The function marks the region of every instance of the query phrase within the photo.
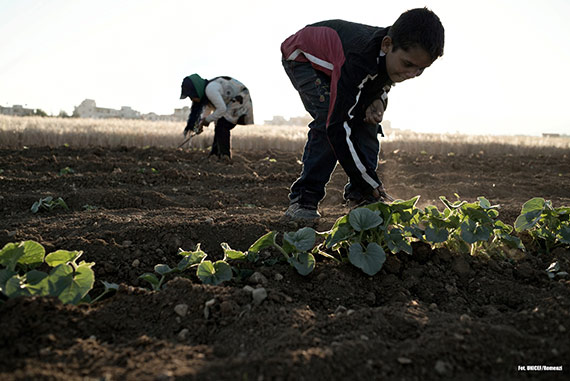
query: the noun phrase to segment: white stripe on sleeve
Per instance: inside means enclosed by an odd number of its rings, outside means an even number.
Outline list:
[[[353,144],[350,139],[351,133],[351,129],[346,120],[343,124],[346,134],[346,141],[353,160],[356,166],[360,172],[363,178],[369,185],[375,189],[380,186],[377,182],[368,175],[366,171],[366,168],[361,161],[356,152]],[[358,103],[361,93],[365,83],[369,80],[373,80],[378,75],[367,75],[363,80],[358,87],[360,90],[357,95],[354,105],[350,108],[348,112],[350,119],[353,119],[354,115],[351,113]]]
[[[288,61],[295,60],[295,59],[299,54],[303,54],[309,61],[314,63],[324,68],[332,71],[334,69],[334,65],[331,63],[321,59],[311,54],[305,52],[300,49],[297,49],[291,53],[287,58]]]

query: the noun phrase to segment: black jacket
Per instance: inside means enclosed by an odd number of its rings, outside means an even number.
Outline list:
[[[363,153],[352,137],[351,130],[363,126],[366,108],[376,99],[382,99],[385,107],[387,106],[387,94],[392,83],[387,74],[385,56],[381,55],[381,43],[389,28],[376,27],[340,20],[330,20],[309,25],[285,40],[280,47],[284,59],[311,63],[314,68],[325,73],[331,77],[329,110],[327,120],[327,133],[331,144],[338,160],[352,181],[362,190],[370,192],[382,184],[373,168],[366,167]]]

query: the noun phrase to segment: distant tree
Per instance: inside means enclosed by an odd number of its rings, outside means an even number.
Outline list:
[[[34,113],[35,116],[46,117],[49,115],[44,111],[40,109],[36,109]]]
[[[58,117],[63,118],[70,118],[70,116],[63,110],[61,110],[58,115]]]

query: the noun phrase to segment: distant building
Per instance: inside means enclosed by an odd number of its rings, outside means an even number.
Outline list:
[[[153,112],[145,114],[139,112],[128,106],[123,106],[119,109],[115,109],[98,107],[94,99],[85,99],[79,105],[74,107],[72,117],[81,118],[88,118],[101,119],[110,118],[133,119],[155,120],[184,121],[188,119],[190,112],[190,107],[186,106],[182,108],[173,109],[175,113],[167,115],[159,115]],[[0,114],[15,116],[47,116],[46,113],[39,109],[35,109],[25,108],[21,105],[14,105],[10,107],[0,106]],[[63,117],[67,115],[62,111],[58,116]]]
[[[130,107],[126,106],[122,106],[120,110],[113,109],[107,108],[97,107],[95,101],[90,99],[86,99],[79,105],[74,108],[73,116],[83,118],[118,118],[135,119],[139,119],[141,116],[140,112],[134,110]]]
[[[138,111],[134,110],[130,107],[124,106],[119,110],[107,108],[97,107],[96,102],[91,99],[86,99],[79,105],[74,108],[73,116],[81,118],[94,118],[98,119],[105,118],[117,118],[132,119],[157,120],[185,121],[190,113],[190,108],[187,106],[179,109],[175,109],[173,114],[167,115],[159,115],[153,112],[145,114],[142,114]]]
[[[175,109],[174,112],[173,117],[174,115],[175,120],[182,120],[186,121],[188,118],[190,114],[190,108],[187,106],[182,107],[184,108]]]
[[[24,108],[23,106],[19,105],[14,105],[11,107],[6,107],[0,106],[0,114],[15,116],[31,116],[35,115],[35,111],[34,109]]]
[[[558,133],[543,133],[542,136],[547,138],[550,137],[558,137],[562,136]]]

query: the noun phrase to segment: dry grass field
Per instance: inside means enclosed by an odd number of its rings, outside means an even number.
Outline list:
[[[18,117],[0,115],[0,146],[16,148],[26,146],[58,146],[67,145],[75,148],[100,146],[105,147],[178,147],[183,141],[182,131],[184,127],[184,122],[111,119],[85,119],[63,118]],[[391,130],[381,141],[384,150],[391,151],[398,150],[421,154],[463,154],[496,153],[539,154],[548,155],[561,149],[570,149],[570,138],[560,137],[506,136],[487,136],[452,134],[422,134],[409,131]],[[297,152],[302,151],[306,138],[308,127],[250,125],[252,126],[236,126],[232,132],[232,148],[239,151],[257,151],[271,149],[289,152]],[[211,143],[214,129],[212,124],[209,128],[205,128],[203,133],[194,137],[186,148],[207,148]]]

